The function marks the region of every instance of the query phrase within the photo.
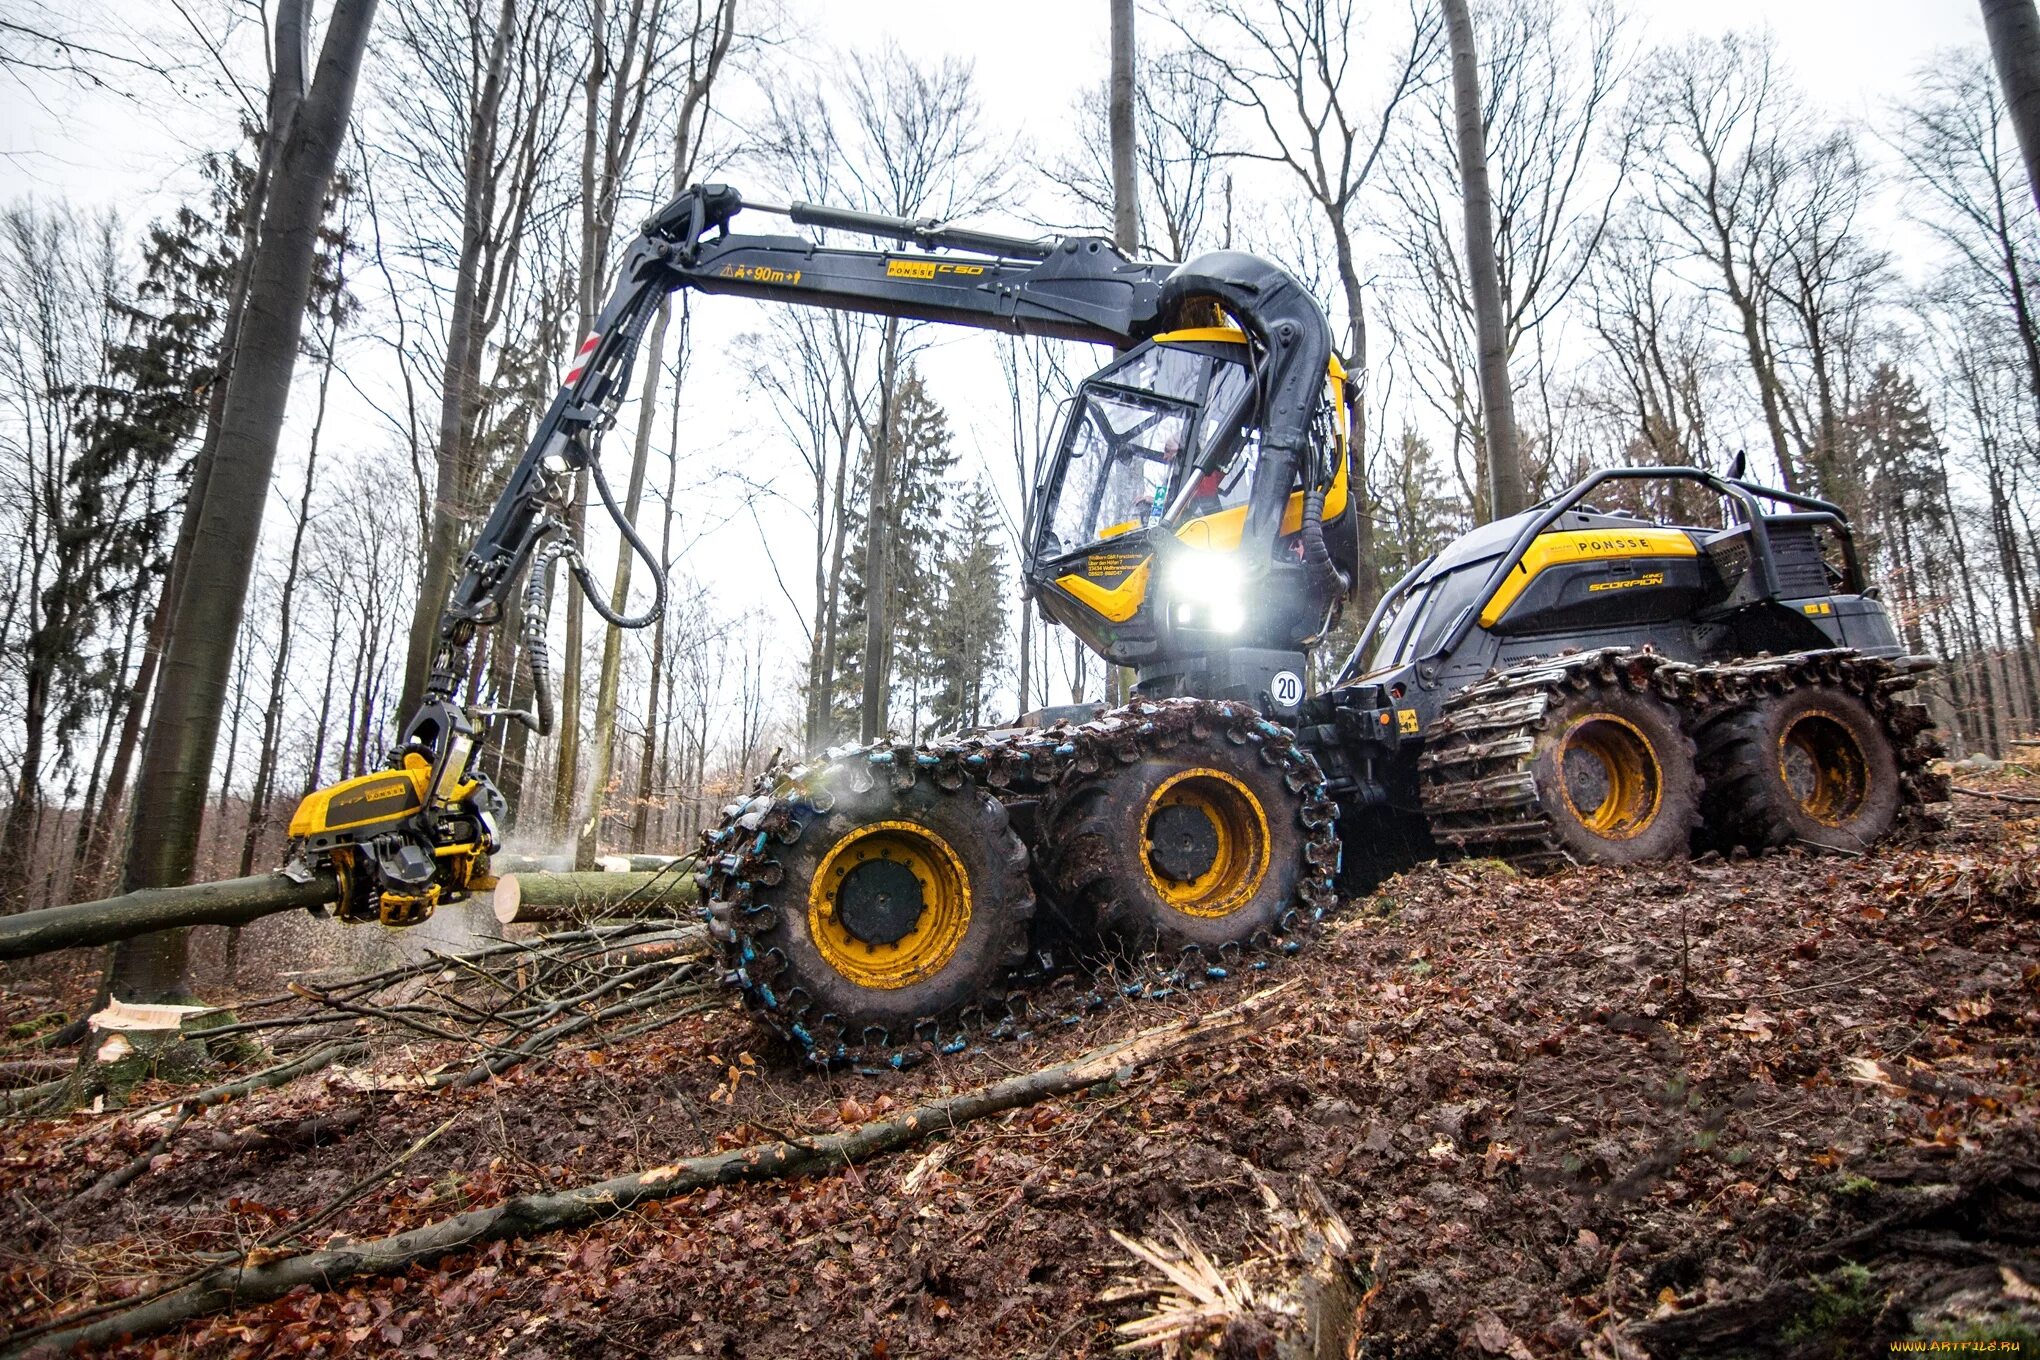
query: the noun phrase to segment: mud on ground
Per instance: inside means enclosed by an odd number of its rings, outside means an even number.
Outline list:
[[[801,1074],[729,1008],[611,1047],[572,1052],[463,1093],[407,1089],[447,1054],[389,1040],[366,1067],[328,1072],[194,1119],[150,1173],[98,1206],[66,1206],[66,1199],[149,1144],[160,1127],[105,1131],[90,1115],[0,1127],[0,1325],[15,1329],[153,1284],[322,1208],[444,1123],[410,1162],[310,1236],[378,1237],[529,1189],[562,1187],[761,1139],[838,1129],[1286,981],[1250,1040],[1195,1054],[1084,1095],[1035,1105],[838,1174],[697,1192],[587,1230],[472,1251],[402,1276],[301,1293],[128,1347],[125,1355],[917,1357],[1107,1355],[1144,1304],[1099,1298],[1133,1263],[1110,1235],[1185,1236],[1225,1269],[1265,1250],[1264,1184],[1286,1202],[1312,1179],[1354,1232],[1367,1295],[1360,1353],[1367,1356],[1883,1356],[1900,1339],[1988,1339],[2040,1355],[2040,817],[2040,806],[1959,797],[1950,829],[1846,859],[1805,854],[1524,878],[1479,862],[1427,867],[1389,882],[1299,958],[1163,1002],[1115,1007],[1034,1037],[882,1074]],[[261,1135],[318,1113],[340,1116],[306,1144]],[[1991,789],[2034,798],[2040,781],[1993,779]],[[9,1021],[31,1007],[0,995]]]

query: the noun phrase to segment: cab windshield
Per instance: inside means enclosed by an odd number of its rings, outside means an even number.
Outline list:
[[[1137,349],[1084,384],[1069,418],[1057,471],[1047,490],[1051,498],[1042,526],[1041,556],[1053,557],[1184,517],[1209,513],[1246,497],[1245,458],[1234,458],[1242,467],[1226,468],[1217,461],[1239,453],[1239,409],[1249,386],[1242,365],[1188,349],[1154,344]]]

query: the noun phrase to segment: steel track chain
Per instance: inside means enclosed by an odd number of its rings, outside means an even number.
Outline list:
[[[1422,800],[1438,840],[1532,868],[1548,867],[1566,857],[1550,820],[1540,809],[1531,767],[1538,736],[1553,705],[1566,694],[1597,686],[1654,694],[1675,707],[1688,734],[1721,713],[1806,684],[1838,685],[1862,699],[1890,736],[1901,774],[1905,808],[1911,816],[1947,799],[1947,778],[1928,767],[1941,750],[1925,706],[1907,695],[1934,664],[1930,658],[1872,659],[1850,649],[1825,649],[1710,664],[1685,663],[1631,648],[1606,648],[1527,663],[1491,675],[1454,696],[1428,734],[1419,767]]]
[[[1338,866],[1337,812],[1314,756],[1297,744],[1294,732],[1244,703],[1177,698],[1139,701],[1083,723],[993,731],[915,744],[892,741],[836,748],[820,758],[760,775],[750,797],[725,807],[720,825],[704,834],[698,879],[712,946],[750,1013],[770,1030],[796,1044],[807,1062],[822,1066],[869,1064],[904,1067],[933,1053],[957,1053],[974,1044],[1021,1038],[1041,1027],[1072,1023],[1111,1004],[1167,996],[1294,953],[1337,904],[1334,882]],[[954,1015],[922,1017],[903,1032],[854,1033],[834,1015],[819,1014],[795,990],[774,985],[786,961],[758,942],[777,908],[760,900],[759,889],[782,881],[774,847],[792,843],[808,822],[834,805],[831,788],[868,789],[876,778],[891,779],[902,791],[925,777],[946,790],[974,785],[1002,800],[1058,798],[1172,748],[1187,737],[1213,735],[1258,748],[1261,758],[1282,767],[1285,785],[1300,798],[1297,814],[1306,828],[1306,865],[1295,907],[1270,931],[1207,958],[1192,951],[1177,959],[1086,956],[1080,941],[1066,936],[1039,941],[1028,965],[1007,970],[1008,992]]]

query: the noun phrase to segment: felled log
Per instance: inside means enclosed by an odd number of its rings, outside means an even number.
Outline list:
[[[1284,983],[1222,1011],[1157,1027],[1086,1052],[1072,1060],[1007,1078],[914,1108],[893,1118],[810,1138],[769,1142],[693,1158],[575,1188],[526,1194],[387,1237],[286,1256],[258,1255],[221,1265],[157,1297],[89,1323],[27,1339],[0,1356],[67,1355],[80,1346],[103,1347],[121,1338],[151,1336],[199,1316],[273,1300],[301,1286],[327,1290],[354,1276],[394,1274],[488,1242],[580,1228],[619,1216],[642,1204],[717,1185],[838,1169],[1007,1110],[1074,1093],[1184,1052],[1248,1034],[1247,1015],[1288,987]]]
[[[101,901],[61,906],[0,917],[0,960],[16,959],[63,949],[88,947],[174,928],[202,925],[242,926],[261,917],[294,909],[317,907],[338,900],[338,885],[331,872],[318,872],[302,883],[277,871],[262,875],[169,888],[144,889]]]
[[[657,872],[609,872],[506,874],[498,878],[493,893],[494,912],[500,924],[511,924],[582,919],[605,916],[654,916],[693,906],[699,896],[691,876],[669,870]]]
[[[645,873],[665,869],[684,860],[690,861],[695,857],[658,854],[617,854],[595,856],[596,870],[612,873],[630,872]]]

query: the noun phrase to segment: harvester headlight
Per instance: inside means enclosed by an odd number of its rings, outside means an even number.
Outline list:
[[[1173,605],[1172,616],[1177,625],[1235,634],[1247,623],[1244,598],[1245,574],[1236,554],[1191,549],[1174,555],[1167,570],[1167,582]]]

